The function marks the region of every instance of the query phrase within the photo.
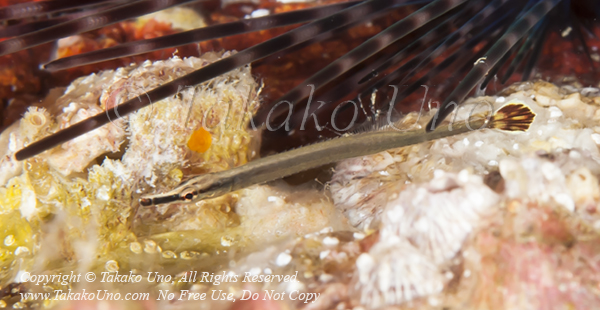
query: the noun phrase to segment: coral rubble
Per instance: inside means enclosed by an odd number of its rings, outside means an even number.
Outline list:
[[[543,82],[516,84],[495,97],[470,98],[457,113],[455,121],[467,121],[470,115],[516,101],[526,103],[538,114],[531,128],[525,133],[509,133],[487,129],[339,162],[331,180],[325,187],[287,185],[282,181],[252,187],[198,203],[141,208],[136,199],[142,194],[167,191],[189,175],[219,171],[242,165],[256,157],[259,140],[248,124],[258,106],[261,87],[244,67],[197,86],[183,89],[175,95],[22,163],[14,160],[14,152],[24,145],[162,84],[227,55],[208,53],[201,58],[171,59],[106,71],[77,79],[49,106],[30,109],[23,118],[0,135],[3,155],[0,162],[1,286],[20,285],[18,291],[30,292],[85,289],[80,283],[47,282],[43,288],[19,283],[26,272],[44,273],[99,272],[142,274],[158,272],[175,280],[132,284],[88,284],[92,287],[128,292],[146,290],[155,296],[163,291],[209,293],[221,290],[239,301],[232,303],[229,299],[152,301],[131,304],[143,308],[162,307],[228,309],[438,309],[445,308],[487,309],[556,307],[584,309],[600,302],[597,290],[600,279],[597,270],[600,191],[598,181],[600,166],[599,90],[556,86]],[[57,306],[56,300],[37,301],[3,293],[1,302],[15,306]],[[428,118],[415,112],[405,116],[396,126],[408,130],[421,127]],[[295,281],[265,281],[280,275]],[[249,292],[259,292],[256,299],[245,298]],[[207,277],[189,280],[198,271]]]

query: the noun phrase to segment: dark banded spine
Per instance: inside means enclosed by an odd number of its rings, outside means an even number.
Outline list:
[[[197,29],[160,37],[132,42],[69,57],[57,59],[42,66],[45,70],[55,71],[99,62],[129,56],[136,55],[153,51],[230,36],[301,23],[314,20],[328,16],[348,7],[355,5],[361,1],[348,2],[308,9],[282,13],[263,17],[246,19],[229,23],[219,24]]]
[[[266,118],[273,119],[286,114],[287,110],[268,109],[280,102],[303,103],[313,89],[318,89],[312,101],[340,102],[358,93],[358,102],[376,90],[402,84],[394,105],[425,85],[435,83],[434,96],[446,98],[436,118],[427,126],[430,131],[434,122],[439,123],[483,80],[482,89],[498,72],[504,72],[502,81],[518,72],[516,64],[507,70],[503,67],[509,60],[520,65],[523,80],[530,76],[540,55],[550,27],[540,24],[546,17],[548,25],[564,24],[575,1],[561,0],[531,0],[525,2],[517,0],[372,0],[351,2],[301,11],[280,14],[209,27],[167,37],[129,43],[113,48],[63,59],[48,64],[48,69],[55,70],[194,42],[318,19],[308,24],[240,52],[157,88],[137,98],[34,143],[17,153],[17,159],[27,158],[103,125],[111,119],[118,118],[173,94],[183,86],[197,85],[236,68],[277,53],[288,53],[303,46],[330,38],[354,25],[367,21],[397,5],[429,3],[425,7],[394,24],[315,74],[269,106],[262,107],[254,122],[262,125]],[[580,28],[594,30],[593,20],[584,18],[571,22],[588,58],[593,58],[586,44],[587,33],[581,33]],[[306,113],[301,105],[293,107],[291,122],[296,129],[300,119],[304,122]],[[416,30],[420,37],[413,43],[401,38]],[[0,53],[4,53],[3,48],[17,41],[8,40],[0,43]],[[556,12],[549,11],[561,1],[565,5]],[[593,8],[600,12],[600,6],[590,1],[588,11]],[[325,11],[331,8],[342,8],[354,5],[340,12]],[[372,106],[372,113],[383,107]],[[564,11],[563,20],[557,17]],[[317,103],[310,112],[316,111]],[[12,51],[21,48],[12,46]],[[132,15],[140,15],[139,11]]]
[[[456,26],[458,20],[462,16],[474,13],[473,9],[481,8],[477,2],[474,6],[465,8],[448,17],[437,26],[416,40],[406,46],[400,41],[394,43],[390,46],[398,45],[393,50],[400,50],[393,55],[383,55],[379,54],[372,56],[377,58],[372,63],[368,64],[362,69],[345,79],[340,84],[336,85],[325,93],[312,100],[314,102],[335,102],[358,89],[361,92],[373,89],[372,84],[384,77],[380,72],[382,72],[421,48],[429,46],[434,47],[438,45],[449,34],[452,27]],[[297,113],[292,120],[292,126],[297,128],[297,124],[302,121],[305,115],[309,115],[313,113],[318,109],[319,104],[310,106],[307,113]],[[260,122],[263,118],[258,117],[256,122]],[[361,100],[362,94],[354,102]],[[302,110],[303,106],[299,106],[296,110]],[[346,107],[342,107],[340,111],[345,111]]]
[[[17,37],[0,42],[0,56],[12,53],[58,39],[84,32],[97,29],[107,25],[174,6],[198,0],[145,0],[119,6],[105,11],[66,22]]]
[[[473,54],[469,51],[479,43],[483,37],[488,36],[491,38],[482,50],[484,51],[491,47],[494,42],[493,40],[499,32],[502,24],[502,18],[491,25],[477,33],[454,52],[445,58],[442,62],[426,72],[422,77],[412,83],[405,89],[399,92],[394,101],[389,103],[393,105],[403,100],[423,85],[427,85],[427,81],[439,74],[452,65],[460,67],[471,64],[482,55],[478,54]],[[403,73],[403,69],[401,66],[399,69],[391,73],[376,84],[373,88],[382,87],[389,85],[397,85],[397,79],[401,77]],[[388,113],[389,106],[384,109]],[[464,57],[465,54],[470,57]]]
[[[476,33],[477,27],[482,27],[481,23],[495,14],[499,15],[501,6],[508,2],[508,0],[496,0],[491,3],[456,31],[451,34],[446,40],[429,54],[423,53],[417,56],[414,61],[419,63],[412,68],[401,81],[397,83],[401,85],[410,79],[419,69],[432,62],[436,58],[449,49],[454,43],[464,43],[471,34],[471,36]]]
[[[515,71],[528,54],[535,48],[536,44],[539,40],[540,36],[544,31],[545,27],[545,22],[539,24],[531,30],[531,34],[527,38],[517,53],[515,57],[504,74],[500,79],[501,83],[505,83]]]
[[[369,15],[403,2],[398,0],[374,0],[366,1],[327,17],[300,27],[289,32],[208,65],[185,76],[158,87],[137,98],[128,101],[115,107],[39,140],[29,145],[15,154],[19,161],[36,155],[47,150],[106,124],[111,120],[117,119],[169,96],[176,94],[181,87],[196,85],[234,69],[311,39],[318,35],[338,28]]]
[[[283,102],[289,102],[293,104],[309,96],[311,89],[305,85],[313,85],[317,89],[324,85],[364,60],[387,47],[435,18],[440,16],[455,7],[467,1],[468,0],[436,0],[393,25],[367,41],[335,61],[291,90],[285,95],[277,100],[276,103]],[[277,118],[288,112],[284,109],[280,109],[268,117]]]
[[[520,39],[550,11],[555,6],[561,1],[559,0],[543,0],[538,3],[521,18],[511,26],[503,36],[491,47],[482,60],[477,62],[474,67],[457,87],[447,98],[441,105],[439,110],[426,127],[428,131],[434,130],[439,123],[444,119],[453,111],[457,104],[461,103],[465,98],[484,78],[494,66]]]
[[[115,0],[88,0],[84,1],[78,0],[50,0],[46,1],[30,2],[16,4],[0,8],[0,20],[15,19],[20,19],[54,12],[58,12],[92,5],[105,2],[115,2]]]
[[[69,21],[99,13],[109,8],[117,6],[118,2],[108,2],[104,5],[100,5],[94,8],[88,8],[79,12],[69,14],[65,14],[58,17],[28,22],[24,22],[0,28],[0,38],[19,36],[53,26]]]

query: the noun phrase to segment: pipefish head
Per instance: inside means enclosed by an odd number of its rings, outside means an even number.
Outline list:
[[[168,192],[161,194],[143,196],[139,201],[141,206],[148,206],[173,203],[194,203],[201,200],[219,196],[231,191],[231,184],[225,179],[221,178],[214,174],[203,174],[205,175],[200,175],[183,182],[176,188]]]

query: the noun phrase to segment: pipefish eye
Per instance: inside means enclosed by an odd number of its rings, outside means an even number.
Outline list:
[[[384,0],[352,1],[323,5],[318,1],[289,6],[280,1],[263,0],[258,7],[269,12],[254,15],[261,17],[231,16],[220,20],[239,20],[191,30],[185,37],[171,34],[146,40],[127,42],[108,48],[58,59],[43,65],[44,70],[56,71],[118,59],[130,64],[128,57],[177,46],[181,56],[184,44],[200,42],[203,50],[213,50],[217,47],[239,52],[202,68],[180,79],[164,84],[101,114],[64,129],[33,143],[16,153],[16,158],[22,161],[169,96],[176,95],[179,89],[205,82],[217,76],[249,64],[265,79],[264,101],[254,117],[254,123],[259,127],[266,123],[277,130],[264,131],[263,141],[280,138],[287,131],[286,144],[271,147],[280,150],[305,144],[324,133],[334,135],[343,129],[351,130],[356,114],[363,118],[400,107],[410,109],[415,101],[442,102],[434,123],[426,129],[432,129],[439,123],[476,88],[493,92],[518,80],[528,81],[533,76],[559,83],[568,75],[585,85],[597,85],[595,53],[598,44],[593,38],[599,27],[600,2],[585,0],[562,1],[558,0]],[[186,3],[191,0],[158,1],[149,0],[117,5],[112,1],[104,1],[92,8],[70,2],[60,9],[60,18],[45,21],[46,10],[8,10],[4,12],[30,12],[38,16],[4,15],[0,18],[16,21],[18,27],[0,28],[0,35],[10,38],[0,42],[0,56],[26,49],[35,50],[37,45],[86,32],[170,6]],[[291,25],[302,25],[282,34],[273,28]],[[216,12],[202,12],[205,17],[214,13],[221,16],[228,13],[222,7]],[[307,119],[314,122],[312,130],[293,130],[303,128]],[[245,35],[248,40],[228,40],[233,35]],[[425,94],[422,85],[436,87]],[[375,102],[369,103],[374,90],[378,92]],[[33,70],[23,69],[14,72],[36,72],[37,63]],[[224,7],[236,1],[222,1]],[[343,104],[349,97],[354,104]],[[360,31],[354,31],[359,25],[365,25]],[[163,55],[171,56],[171,52],[163,51]],[[291,7],[303,9],[290,11]]]
[[[182,191],[182,192],[180,195],[181,198],[187,201],[192,201],[196,196],[198,192],[196,189],[189,188]]]

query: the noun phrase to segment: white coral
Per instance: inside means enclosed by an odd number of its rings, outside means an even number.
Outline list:
[[[466,238],[481,222],[482,218],[492,212],[500,197],[483,183],[483,179],[464,170],[458,174],[448,173],[438,170],[432,180],[425,183],[409,185],[398,194],[391,195],[381,216],[380,241],[367,253],[362,254],[357,260],[357,287],[361,295],[361,302],[373,309],[389,305],[397,305],[416,298],[438,293],[443,289],[444,281],[438,267],[454,257],[461,248]]]
[[[381,236],[381,241],[374,245],[368,253],[361,254],[356,261],[358,280],[356,284],[356,288],[360,295],[360,302],[371,309],[375,309],[390,305],[397,305],[421,297],[441,292],[444,285],[444,280],[437,266],[417,249],[407,241],[397,236]]]
[[[330,184],[330,191],[337,208],[344,212],[352,225],[361,229],[369,227],[372,221],[379,217],[379,214],[386,202],[385,193],[388,189],[371,178],[363,179],[376,171],[382,170],[394,163],[394,158],[387,152],[383,152],[373,155],[350,159],[342,162],[336,167],[336,172]]]
[[[382,216],[382,234],[399,236],[408,240],[427,257],[437,264],[441,264],[452,258],[461,247],[466,237],[478,224],[481,218],[490,212],[499,200],[499,196],[484,184],[480,176],[473,175],[464,170],[459,175],[437,171],[434,179],[427,183],[409,186],[394,199],[389,201]]]
[[[500,162],[499,170],[505,181],[505,193],[509,198],[518,199],[524,199],[546,205],[558,205],[570,212],[574,212],[577,206],[595,206],[600,199],[600,191],[598,187],[598,180],[594,175],[592,171],[598,172],[600,165],[590,154],[583,154],[576,150],[572,150],[567,153],[554,153],[542,157],[533,155],[518,159],[505,159]],[[550,156],[551,160],[543,157]]]
[[[259,103],[255,98],[257,85],[250,74],[248,66],[230,71],[228,75],[215,78],[210,83],[197,86],[184,87],[174,96],[166,98],[128,116],[128,127],[129,147],[122,160],[127,170],[134,172],[132,176],[133,181],[143,179],[151,186],[156,186],[158,179],[162,177],[156,170],[168,171],[174,167],[185,167],[191,164],[209,171],[218,171],[247,162],[246,149],[250,139],[245,126]],[[146,91],[192,72],[197,69],[219,59],[216,53],[207,53],[201,58],[177,58],[145,64],[137,67],[121,68],[101,96],[102,104],[109,107],[143,95]],[[197,154],[188,149],[186,144],[192,132],[204,126],[211,134],[214,143],[206,154]],[[240,141],[225,141],[233,137]]]
[[[515,158],[522,158],[538,151],[552,152],[568,149],[576,149],[599,162],[600,127],[585,128],[597,123],[600,113],[596,105],[587,104],[582,100],[590,100],[579,95],[569,94],[552,85],[546,83],[526,84],[518,86],[515,92],[506,97],[481,97],[468,99],[451,118],[458,120],[465,119],[472,113],[488,107],[488,101],[496,108],[512,101],[527,104],[537,115],[529,131],[516,134],[486,129],[428,142],[413,146],[389,150],[379,154],[339,162],[330,187],[335,206],[344,212],[352,224],[361,229],[378,222],[383,207],[388,199],[393,199],[402,189],[403,184],[426,182],[432,178],[434,170],[443,170],[457,173],[464,169],[480,175],[497,170],[500,163],[505,159],[503,170],[509,174],[506,165]],[[574,205],[567,196],[559,194],[564,190],[556,190],[554,200],[572,210]],[[419,125],[423,125],[430,117],[421,117]],[[411,113],[405,118],[416,119],[416,113]],[[546,176],[553,171],[548,165]],[[600,171],[592,171],[597,175]]]
[[[59,147],[44,153],[39,156],[45,159],[52,168],[64,175],[68,175],[74,172],[82,172],[93,160],[106,153],[113,153],[118,151],[125,138],[122,121],[118,121],[101,127],[64,143]],[[52,132],[58,131],[104,111],[102,107],[97,104],[104,86],[116,73],[112,70],[108,70],[101,73],[79,78],[70,85],[62,96],[57,99],[53,106],[49,107],[50,112],[55,112],[57,126],[52,128]]]
[[[15,123],[3,131],[0,135],[0,146],[6,146],[4,147],[0,147],[0,187],[5,186],[10,179],[21,174],[23,169],[23,164],[15,159],[14,155],[17,150],[23,147],[23,139],[22,141],[18,123]]]
[[[423,275],[426,266],[437,268],[448,263],[460,250],[472,231],[483,225],[485,216],[494,211],[503,199],[527,200],[543,205],[558,206],[577,215],[595,227],[599,227],[596,214],[599,208],[600,192],[597,179],[600,174],[600,127],[596,127],[600,112],[597,105],[587,104],[592,99],[566,92],[546,83],[520,85],[509,97],[486,97],[471,99],[458,112],[457,119],[463,119],[472,107],[482,100],[494,102],[495,108],[513,100],[529,105],[537,114],[534,124],[525,133],[513,134],[490,130],[478,131],[385,152],[385,157],[380,154],[340,162],[332,181],[331,191],[336,207],[344,211],[354,225],[362,229],[364,224],[380,222],[380,241],[357,261],[359,282],[358,286],[362,291],[362,302],[371,309],[411,300],[395,289],[401,285],[389,285],[394,278],[406,279],[395,272],[406,264],[405,254],[395,251],[396,259],[391,259],[393,249],[387,248],[385,244],[395,243],[412,257],[422,258],[413,267]],[[498,186],[496,190],[504,189],[504,193],[498,194],[483,183],[482,176],[498,169],[505,186]],[[439,274],[431,273],[433,279]]]

